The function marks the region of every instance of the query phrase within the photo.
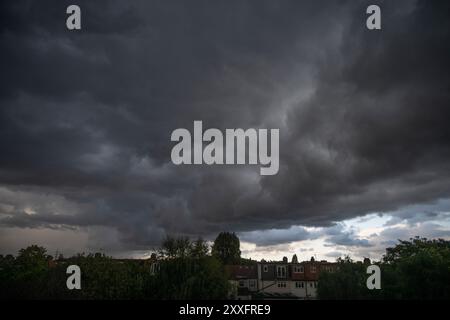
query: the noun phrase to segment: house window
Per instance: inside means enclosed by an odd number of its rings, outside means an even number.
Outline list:
[[[249,280],[249,287],[251,288],[255,288],[256,286],[256,280]]]
[[[317,266],[313,265],[311,267],[311,273],[316,273],[316,267]]]
[[[278,288],[286,288],[286,282],[278,282],[277,284]]]
[[[317,288],[317,282],[314,282],[314,288]]]
[[[298,288],[304,288],[304,282],[302,281],[298,281],[295,283],[295,287]]]
[[[263,272],[268,272],[268,267],[269,266],[265,265],[263,267]]]
[[[313,283],[311,282],[309,284],[311,289],[313,287]]]
[[[159,272],[160,268],[160,264],[158,263],[152,263],[150,267],[150,272],[153,276],[154,275],[158,272]]]
[[[245,281],[244,280],[240,280],[239,283],[239,287],[245,287]]]
[[[304,267],[302,266],[294,266],[294,273],[304,273]]]
[[[277,266],[277,277],[280,278],[285,278],[286,276],[286,267],[284,266]]]

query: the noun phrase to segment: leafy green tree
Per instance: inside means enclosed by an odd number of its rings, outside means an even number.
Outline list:
[[[413,256],[425,251],[433,251],[444,257],[448,256],[450,248],[450,241],[442,239],[436,239],[428,240],[427,238],[415,237],[416,238],[411,238],[407,241],[401,240],[394,247],[386,249],[386,253],[383,257],[383,261],[386,263],[394,263]]]
[[[338,268],[336,272],[321,272],[318,283],[318,295],[320,299],[335,299],[339,300],[358,299],[367,299],[368,297],[369,291],[366,286],[366,282],[367,276],[365,272],[367,268],[361,263],[354,263],[348,256],[343,259],[339,258],[338,261]]]
[[[400,240],[398,244],[391,248],[387,248],[383,261],[382,276],[390,277],[384,281],[385,287],[385,294],[387,298],[416,299],[450,299],[450,241],[439,239],[429,240],[425,238],[416,237],[406,241]]]
[[[177,237],[167,236],[164,240],[159,250],[159,255],[164,258],[175,258],[186,257],[190,255],[192,250],[192,244],[188,237]]]
[[[20,250],[16,259],[12,258],[8,256],[2,260],[2,276],[0,277],[1,285],[5,291],[5,295],[16,298],[36,298],[41,296],[42,292],[41,288],[45,285],[46,278],[49,267],[49,261],[53,258],[47,254],[47,252],[45,248],[36,245],[32,245]]]
[[[17,271],[15,268],[15,257],[9,254],[0,258],[0,299],[11,298],[16,298],[18,295],[16,291],[17,289],[16,283],[17,285],[16,276]]]
[[[348,258],[339,260],[339,270],[334,273],[322,272],[319,279],[318,295],[320,299],[446,299],[450,299],[450,241],[441,239],[429,240],[425,238],[416,237],[406,241],[400,239],[398,244],[391,248],[387,248],[382,260],[379,264],[381,271],[381,290],[367,290],[366,285],[367,276],[366,271],[367,266],[362,263],[355,263]]]
[[[206,256],[198,259],[188,257],[169,259],[161,261],[159,271],[147,284],[146,296],[152,299],[224,299],[227,297],[229,285],[223,266],[216,258],[210,256]]]
[[[207,242],[200,238],[193,242],[185,237],[167,237],[163,242],[160,249],[158,250],[160,258],[158,272],[150,278],[145,285],[145,297],[152,299],[223,299],[227,297],[229,284],[223,266],[217,258],[208,255],[209,249]]]
[[[47,266],[48,262],[52,257],[47,254],[47,250],[43,247],[41,247],[36,245],[32,245],[28,247],[20,250],[16,261],[19,265],[29,267],[44,268]]]
[[[216,257],[224,264],[234,264],[239,263],[241,254],[240,247],[240,242],[238,238],[235,233],[221,232],[216,238],[212,247],[212,255]]]
[[[193,242],[191,249],[191,251],[190,256],[194,258],[201,258],[207,256],[209,252],[209,246],[206,241],[201,238],[198,238],[197,240]]]

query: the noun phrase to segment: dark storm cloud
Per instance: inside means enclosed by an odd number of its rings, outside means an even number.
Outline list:
[[[77,1],[82,9],[82,31],[70,32],[65,29],[65,9],[69,2],[14,1],[1,3],[0,107],[0,222],[3,226],[71,228],[90,226],[106,226],[118,231],[123,243],[133,249],[154,244],[166,233],[209,236],[223,230],[246,232],[263,229],[288,228],[293,225],[330,226],[337,221],[371,212],[383,212],[407,205],[431,201],[450,196],[449,53],[448,1],[411,1],[381,2],[383,30],[369,32],[365,27],[365,9],[370,2],[330,1],[315,4],[298,1],[133,1]],[[256,167],[176,167],[170,163],[170,132],[179,127],[191,128],[193,120],[203,120],[205,127],[230,128],[280,128],[280,172],[275,176],[261,178]],[[314,237],[309,232],[288,233],[262,237],[248,232],[249,240],[266,245]],[[365,241],[341,232],[328,238],[330,242],[345,245],[369,246]]]
[[[396,212],[391,213],[391,218],[383,225],[388,227],[395,225],[399,223],[405,223],[412,227],[418,223],[425,222],[432,220],[437,221],[441,221],[443,222],[450,219],[450,200],[447,199],[438,201],[432,204],[426,204],[410,206],[405,207],[395,211]]]
[[[318,232],[309,231],[305,228],[296,226],[292,226],[291,228],[287,229],[275,229],[260,231],[254,231],[246,232],[239,234],[239,238],[244,241],[252,243],[256,243],[261,246],[267,246],[279,244],[318,238],[322,234]]]
[[[334,246],[334,245],[350,247],[370,247],[371,243],[366,239],[358,238],[354,230],[346,230],[345,226],[341,224],[337,224],[330,227],[310,230],[300,226],[293,226],[287,229],[274,229],[259,231],[244,232],[239,234],[240,239],[251,243],[255,243],[261,246],[269,246],[279,244],[283,244],[306,240],[313,240],[323,238],[326,246]]]
[[[366,239],[361,239],[356,236],[354,231],[350,230],[351,231],[345,230],[344,226],[337,224],[338,225],[325,229],[326,243],[331,246],[338,245],[338,246],[355,247],[368,247],[372,246],[370,242]]]

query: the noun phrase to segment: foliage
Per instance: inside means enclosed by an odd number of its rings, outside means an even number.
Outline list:
[[[381,290],[369,290],[366,286],[366,280],[368,276],[366,272],[367,265],[352,262],[350,258],[339,259],[339,271],[332,273],[322,272],[319,279],[318,295],[320,299],[446,299],[450,299],[450,241],[440,239],[432,240],[416,237],[406,241],[399,240],[398,244],[391,248],[387,248],[382,260],[379,264],[381,271]]]
[[[338,269],[334,272],[321,272],[319,279],[318,294],[321,299],[335,299],[339,300],[356,299],[368,299],[371,297],[372,291],[368,290],[366,286],[366,281],[367,277],[366,270],[367,266],[361,263],[356,263],[347,256],[344,259],[338,258]]]
[[[17,258],[10,255],[4,257],[0,255],[0,299],[9,299],[195,299],[222,299],[227,297],[228,285],[223,266],[217,259],[209,255],[209,248],[206,242],[200,238],[193,242],[186,238],[166,238],[159,250],[159,272],[151,273],[151,265],[155,262],[156,254],[150,260],[124,259],[113,259],[100,253],[90,254],[81,254],[65,259],[60,255],[56,261],[46,254],[46,249],[35,245],[20,250]],[[82,271],[81,276],[81,290],[68,290],[66,284],[67,277],[66,270],[69,265],[78,265]]]
[[[149,288],[147,291],[148,296],[154,299],[223,299],[227,297],[228,289],[228,283],[223,266],[216,258],[209,256],[205,256],[199,259],[194,257],[177,258],[160,262],[159,272],[154,276],[149,284]]]
[[[386,283],[386,291],[392,298],[415,299],[450,299],[450,242],[442,239],[432,240],[417,237],[406,241],[400,241],[395,247],[386,249],[386,254],[383,258],[385,273],[389,276],[391,281]]]
[[[212,249],[212,255],[219,259],[223,264],[234,264],[239,263],[241,254],[240,247],[240,242],[238,238],[235,233],[221,232],[217,237],[214,242]]]
[[[200,238],[194,241],[184,237],[167,237],[156,253],[148,260],[114,259],[103,254],[79,254],[69,258],[64,258],[60,255],[55,259],[48,255],[45,248],[34,245],[20,250],[17,257],[0,255],[0,299],[226,299],[229,289],[229,285],[224,267],[224,263],[238,263],[242,265],[253,265],[255,260],[240,258],[239,240],[234,233],[221,233],[217,238],[210,253],[208,243]],[[408,241],[401,241],[392,248],[387,248],[382,260],[377,263],[381,269],[381,290],[369,290],[366,286],[368,263],[354,262],[348,257],[338,259],[338,270],[331,272],[320,272],[318,294],[320,299],[450,299],[450,241],[413,238]],[[82,271],[82,290],[68,290],[66,286],[67,275],[66,268],[73,264],[79,266]]]
[[[206,241],[199,237],[196,241],[192,242],[186,237],[175,237],[167,236],[163,243],[158,251],[160,258],[180,258],[193,257],[200,258],[206,256],[209,252],[209,247]]]

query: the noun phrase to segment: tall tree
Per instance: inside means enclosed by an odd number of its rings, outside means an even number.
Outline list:
[[[212,247],[212,255],[216,257],[224,264],[232,264],[239,263],[241,254],[240,247],[240,242],[238,238],[235,233],[225,232],[221,232],[216,238]]]
[[[192,243],[191,256],[191,257],[196,258],[201,258],[207,256],[209,252],[209,247],[206,241],[201,238],[198,238],[197,240]]]
[[[384,265],[382,272],[385,280],[389,276],[389,281],[385,281],[384,292],[389,295],[389,298],[416,299],[450,299],[450,241],[441,239],[435,239],[431,240],[424,238],[416,237],[406,241],[400,241],[396,246],[386,249],[386,255],[383,257]]]
[[[25,266],[46,266],[49,259],[51,259],[51,256],[47,255],[47,250],[43,247],[35,245],[30,246],[19,250],[19,253],[17,259],[17,264]]]
[[[180,258],[189,256],[192,250],[192,244],[188,237],[177,237],[167,236],[163,242],[159,251],[159,255],[166,258]]]

